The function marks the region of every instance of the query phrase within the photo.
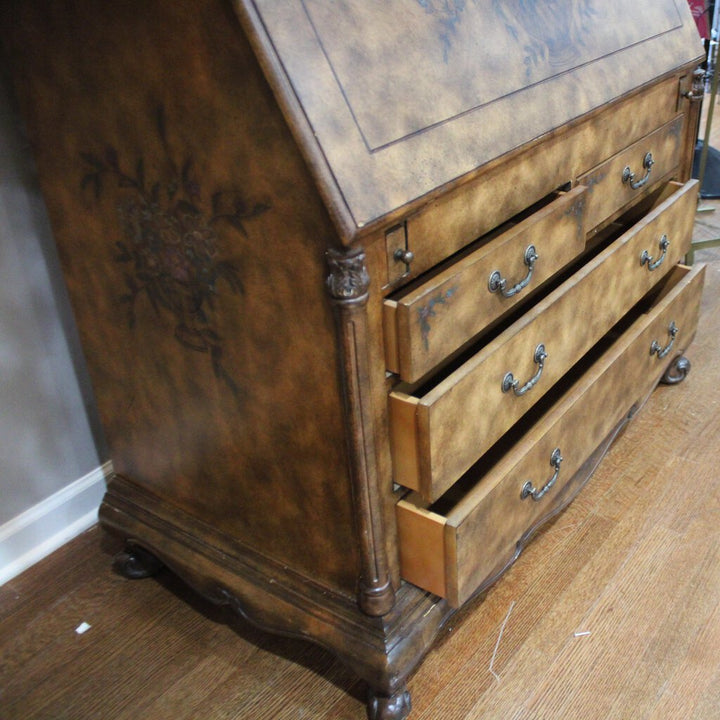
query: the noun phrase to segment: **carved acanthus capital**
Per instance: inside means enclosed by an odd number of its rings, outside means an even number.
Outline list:
[[[698,102],[702,100],[704,96],[705,87],[705,83],[708,76],[705,70],[700,67],[695,70],[692,76],[692,84],[690,89],[682,93],[682,96],[694,102]]]
[[[332,249],[327,250],[327,257],[329,272],[326,282],[327,289],[332,299],[337,302],[352,303],[363,303],[367,298],[370,280],[365,262],[365,252],[360,248],[355,250],[343,251]]]

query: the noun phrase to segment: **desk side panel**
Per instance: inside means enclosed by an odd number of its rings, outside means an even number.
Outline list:
[[[331,222],[313,187],[309,174],[231,8],[216,0],[164,3],[154,0],[113,4],[79,1],[6,3],[3,39],[22,104],[62,262],[116,472],[154,495],[244,544],[331,587],[353,593],[358,571],[333,314],[325,290],[325,249],[336,242]]]

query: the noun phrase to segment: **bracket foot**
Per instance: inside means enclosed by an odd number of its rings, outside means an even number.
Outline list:
[[[398,691],[391,696],[377,694],[371,689],[368,694],[367,709],[367,715],[369,720],[405,720],[409,715],[411,708],[411,701],[410,694],[404,685]]]
[[[119,553],[115,556],[113,564],[115,568],[120,574],[129,579],[142,579],[156,575],[163,568],[163,563],[154,555],[148,551],[140,547],[133,545],[128,545],[125,550]]]

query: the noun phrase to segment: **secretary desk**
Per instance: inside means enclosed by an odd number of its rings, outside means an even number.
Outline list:
[[[204,595],[268,630],[310,639],[333,651],[367,682],[370,719],[401,720],[412,711],[406,681],[454,611],[501,576],[540,526],[569,503],[658,382],[679,383],[691,367],[684,354],[696,327],[704,269],[681,264],[689,246],[698,185],[690,177],[703,84],[702,47],[686,0],[174,0],[11,0],[0,11],[3,50],[33,150],[113,466],[100,516],[101,524],[127,541],[117,567],[129,577],[147,576],[164,564]]]

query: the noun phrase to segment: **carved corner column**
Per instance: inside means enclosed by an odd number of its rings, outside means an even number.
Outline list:
[[[385,543],[384,519],[376,466],[373,421],[368,390],[369,384],[368,336],[366,307],[368,299],[369,279],[365,262],[365,252],[361,248],[346,250],[327,250],[329,273],[326,284],[334,308],[338,334],[341,381],[345,410],[349,457],[349,469],[352,486],[354,507],[360,543],[360,569],[358,593],[358,605],[363,612],[372,616],[382,616],[393,608],[395,597],[389,574]]]
[[[705,87],[706,71],[701,67],[695,70],[690,76],[683,78],[681,90],[681,99],[688,104],[685,125],[685,135],[680,165],[680,181],[685,182],[691,178],[693,166],[696,143],[699,134],[702,103],[705,96]],[[704,141],[708,141],[707,133]]]

